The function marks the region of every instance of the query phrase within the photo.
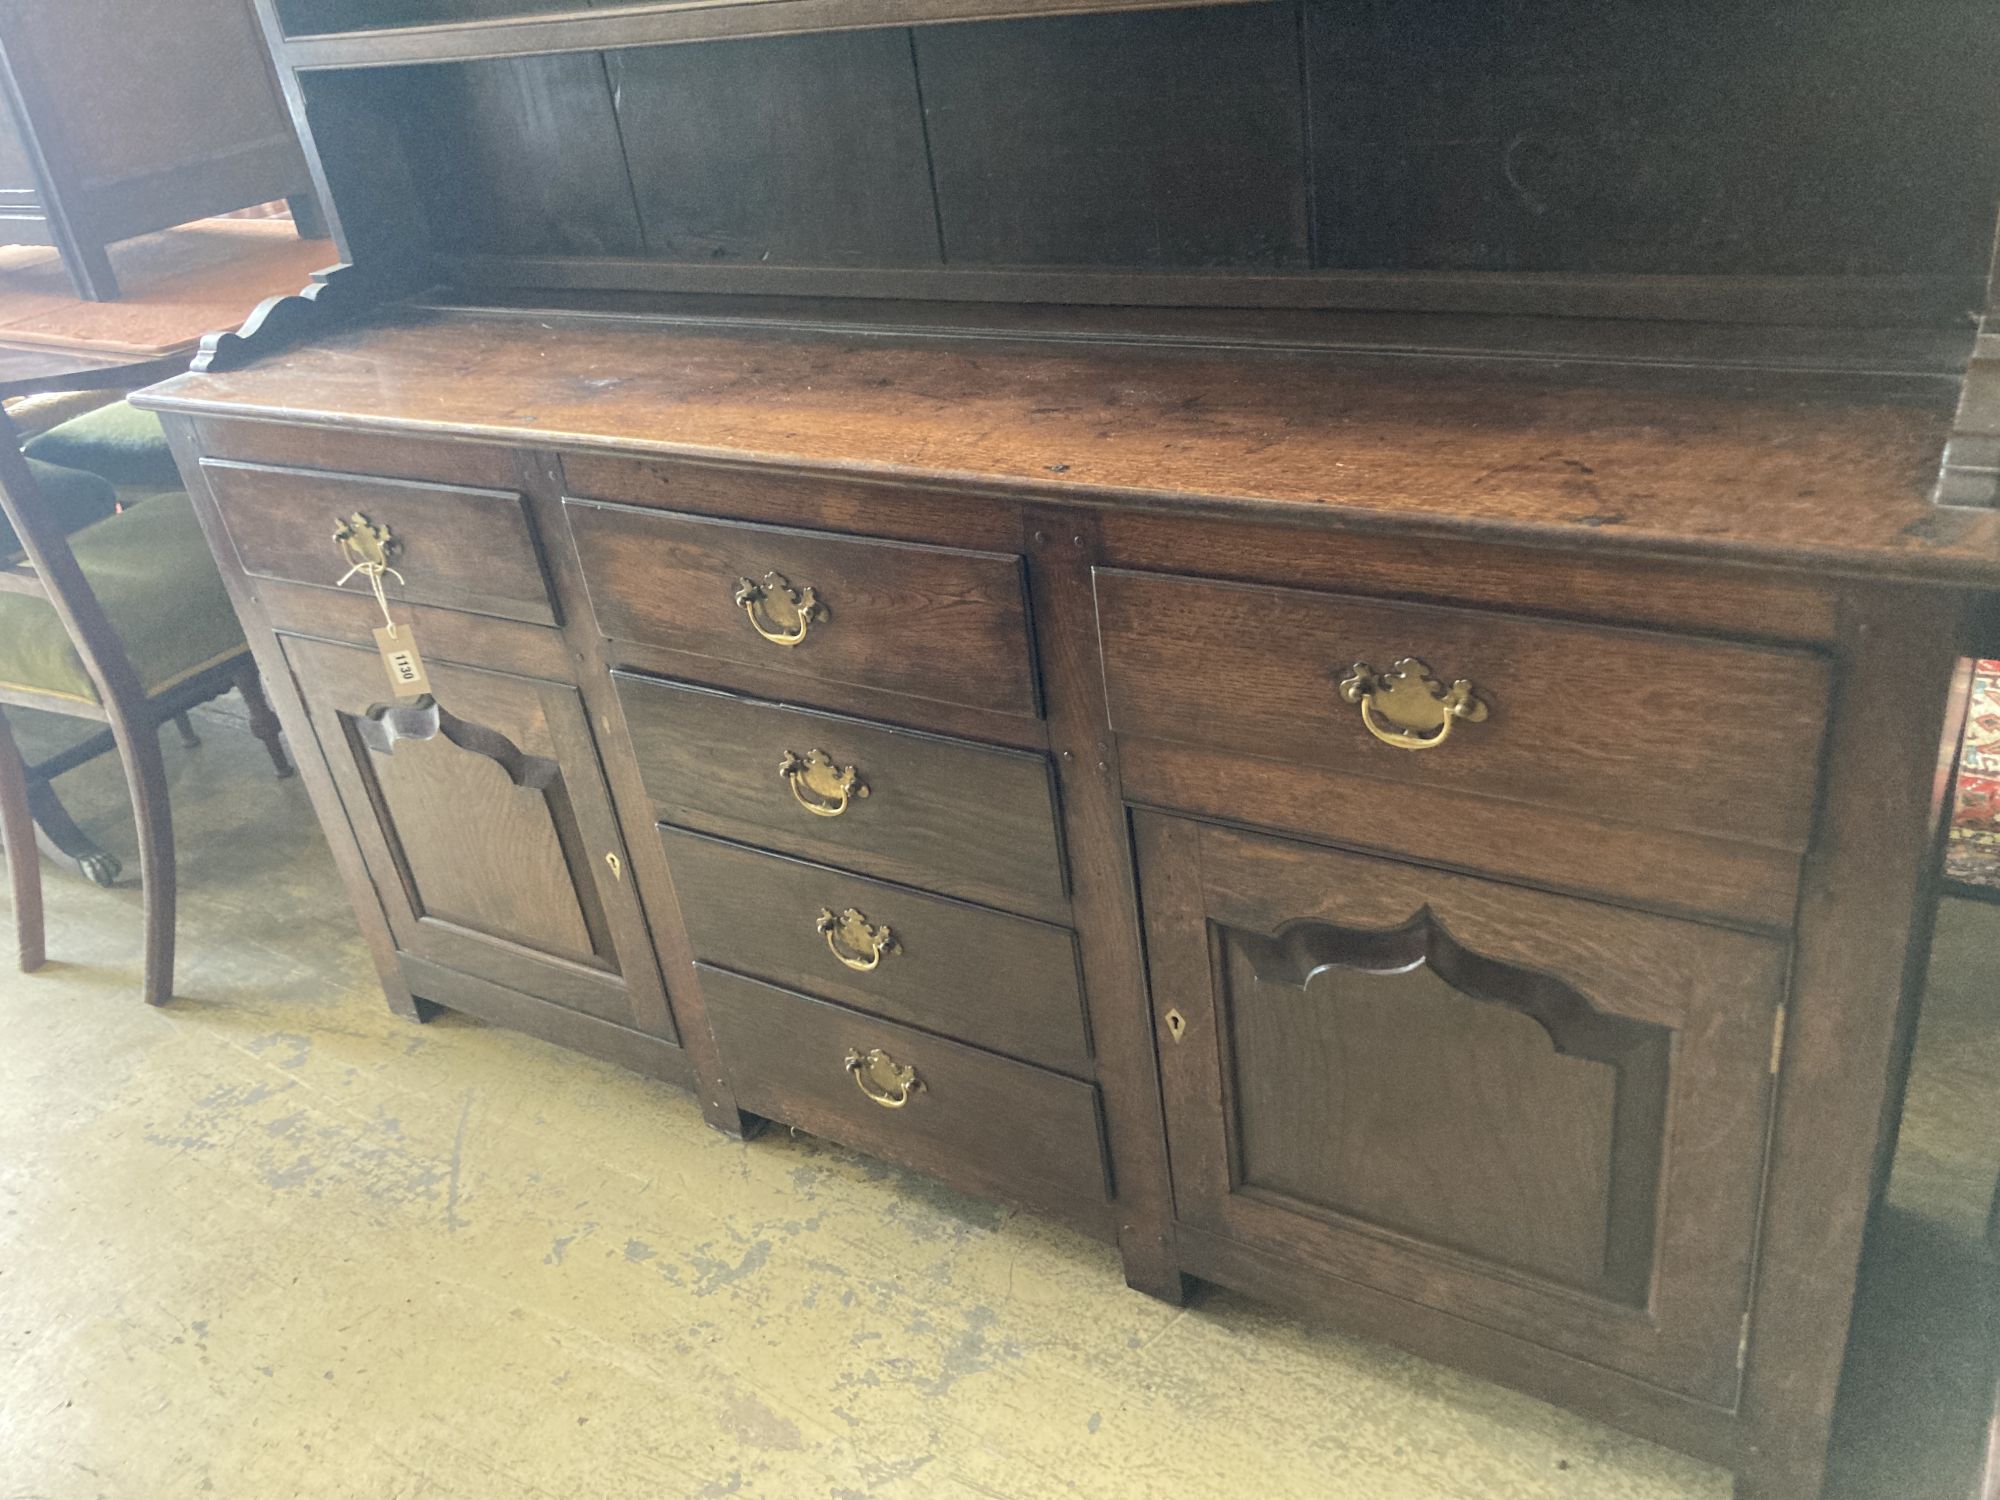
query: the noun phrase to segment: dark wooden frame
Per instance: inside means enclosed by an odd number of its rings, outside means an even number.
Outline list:
[[[19,33],[25,11],[45,9],[23,0],[0,5],[0,86],[13,127],[36,182],[12,188],[0,219],[0,244],[49,244],[58,250],[78,296],[91,301],[116,300],[120,290],[107,250],[113,243],[197,219],[282,198],[288,200],[301,238],[317,238],[326,233],[304,157],[273,81],[270,105],[252,121],[257,128],[219,152],[201,156],[186,153],[173,163],[136,175],[110,177],[83,156],[80,146],[54,127],[53,101],[68,93],[83,93],[96,108],[118,108],[118,79],[53,77]],[[189,116],[212,108],[213,79],[182,79]],[[206,18],[198,8],[176,16],[176,25],[202,26]],[[117,62],[160,66],[151,58],[116,57]]]

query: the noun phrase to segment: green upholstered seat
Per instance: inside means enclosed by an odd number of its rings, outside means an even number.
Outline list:
[[[42,493],[44,506],[50,517],[65,534],[75,532],[92,523],[111,516],[117,508],[118,497],[110,481],[95,473],[60,467],[30,459],[29,466]],[[23,550],[19,539],[4,513],[0,511],[0,563],[18,557]]]
[[[246,649],[244,639],[187,495],[176,489],[140,498],[135,491],[125,494],[127,510],[91,525],[71,537],[72,551],[150,695]],[[0,594],[0,684],[83,701],[97,701],[98,693],[49,601],[32,595]]]
[[[158,417],[120,400],[62,423],[30,440],[22,450],[32,458],[101,475],[117,485],[163,489],[179,487],[181,480]]]

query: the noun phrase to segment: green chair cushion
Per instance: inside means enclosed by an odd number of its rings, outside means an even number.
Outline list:
[[[174,491],[129,501],[127,510],[86,528],[71,538],[73,552],[149,694],[155,693],[245,649],[245,641],[186,493]],[[83,701],[98,701],[98,693],[50,602],[34,595],[0,594],[0,684]]]
[[[43,495],[44,507],[63,533],[68,534],[112,515],[117,508],[118,497],[110,481],[95,473],[66,468],[30,459],[29,466]],[[15,558],[23,551],[20,541],[4,512],[0,512],[0,562]]]
[[[23,449],[32,458],[101,475],[116,484],[162,488],[179,487],[181,480],[158,416],[120,400],[65,422],[30,440]]]

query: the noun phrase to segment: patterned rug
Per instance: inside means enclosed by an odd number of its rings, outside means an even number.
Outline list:
[[[1951,879],[2000,891],[2000,661],[1984,660],[1977,665],[1957,786],[1957,799],[1945,870]]]

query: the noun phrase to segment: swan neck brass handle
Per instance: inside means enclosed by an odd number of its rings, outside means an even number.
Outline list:
[[[861,1092],[879,1106],[890,1109],[905,1108],[915,1095],[924,1092],[926,1087],[913,1067],[897,1063],[879,1048],[864,1053],[850,1048],[845,1059],[845,1069],[852,1074]]]
[[[866,973],[879,968],[884,958],[903,951],[889,926],[871,924],[862,912],[849,907],[838,914],[824,907],[815,921],[815,931],[822,935],[830,952],[837,961],[851,970]]]
[[[826,609],[818,600],[813,586],[795,589],[783,575],[774,571],[766,573],[760,581],[739,577],[733,597],[735,604],[744,611],[752,627],[761,638],[781,647],[795,647],[805,642],[813,622],[826,617]]]
[[[391,564],[401,555],[402,545],[387,526],[374,523],[364,513],[356,512],[337,523],[333,538],[347,567],[342,584],[358,573],[374,579],[384,575],[394,576],[400,584],[404,579]]]
[[[1482,722],[1490,710],[1467,679],[1457,679],[1447,688],[1435,679],[1426,663],[1413,657],[1399,658],[1387,673],[1379,673],[1367,662],[1356,662],[1338,685],[1342,699],[1358,706],[1364,728],[1381,743],[1403,750],[1421,751],[1443,747],[1458,722]]]
[[[814,748],[803,756],[788,751],[779,765],[779,774],[787,783],[796,802],[806,811],[815,816],[831,818],[843,815],[853,802],[870,796],[869,788],[856,767],[840,767],[827,752]]]

